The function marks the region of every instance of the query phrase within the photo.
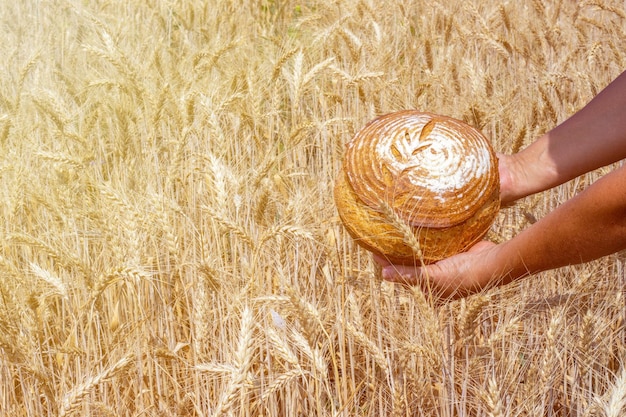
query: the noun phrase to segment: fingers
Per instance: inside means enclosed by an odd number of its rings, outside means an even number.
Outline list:
[[[420,287],[423,291],[441,299],[453,299],[466,296],[479,290],[489,283],[492,273],[479,266],[485,262],[486,258],[497,245],[488,241],[479,241],[466,252],[461,253],[432,264],[418,266],[414,265],[396,265],[391,263],[383,257],[374,254],[374,259],[381,267],[382,278],[387,281],[413,287]]]
[[[420,274],[419,267],[392,264],[389,260],[379,254],[373,253],[373,260],[382,267],[382,278],[387,281],[406,285],[415,286],[418,282],[418,277]]]
[[[422,268],[412,265],[393,264],[386,258],[373,252],[373,260],[382,267],[382,278],[387,281],[409,285],[418,285]]]
[[[389,265],[382,267],[382,276],[384,280],[411,286],[415,286],[419,283],[422,273],[422,268],[414,266],[394,265],[387,264]]]
[[[421,267],[413,266],[400,266],[390,265],[382,268],[382,274],[384,280],[410,287],[419,287],[421,291],[432,296],[439,302],[454,299],[463,295],[456,287],[449,285],[441,285],[444,283],[438,283],[438,279],[431,275],[436,275],[441,271],[437,264],[433,264]]]
[[[383,267],[385,267],[391,265],[392,265],[390,261],[381,255],[377,254],[378,253],[373,253],[373,257],[374,261]]]

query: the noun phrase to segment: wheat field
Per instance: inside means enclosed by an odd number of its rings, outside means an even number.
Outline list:
[[[460,118],[485,132],[499,152],[513,153],[570,116],[626,68],[626,15],[624,1],[516,1],[236,0],[23,0],[0,2],[0,69],[0,416],[620,416],[626,411],[625,259],[617,254],[588,264],[551,271],[459,301],[439,303],[420,291],[381,282],[371,256],[352,241],[339,222],[331,194],[347,140],[367,121],[385,112],[414,108]],[[508,239],[599,177],[607,167],[503,209],[488,237],[495,242]]]

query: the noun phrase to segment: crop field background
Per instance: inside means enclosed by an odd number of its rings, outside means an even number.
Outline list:
[[[626,354],[624,257],[617,254],[588,264],[551,271],[463,300],[438,304],[426,293],[382,282],[370,255],[352,241],[339,222],[331,194],[347,140],[367,121],[385,112],[413,108],[460,118],[485,132],[499,152],[515,152],[574,113],[626,68],[626,14],[624,1],[306,0],[143,0],[133,1],[23,0],[0,3],[0,416],[619,416],[626,412]],[[608,171],[607,167],[503,209],[488,239],[505,241]]]

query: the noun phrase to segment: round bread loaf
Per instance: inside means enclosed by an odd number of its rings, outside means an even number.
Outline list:
[[[371,121],[360,130],[347,145],[343,167],[336,180],[334,194],[336,205],[341,219],[351,236],[362,246],[385,257],[393,263],[431,263],[466,250],[484,236],[489,229],[500,207],[498,165],[497,158],[488,140],[476,129],[461,121],[449,117],[411,110],[406,110],[381,116]]]

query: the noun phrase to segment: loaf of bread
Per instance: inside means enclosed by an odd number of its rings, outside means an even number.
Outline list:
[[[461,121],[449,117],[411,110],[406,110],[381,116],[371,121],[360,130],[347,145],[342,169],[336,179],[334,194],[336,205],[341,219],[351,236],[362,246],[385,257],[393,263],[412,264],[431,263],[466,250],[484,236],[491,226],[500,206],[499,191],[498,161],[489,141],[476,129]]]

